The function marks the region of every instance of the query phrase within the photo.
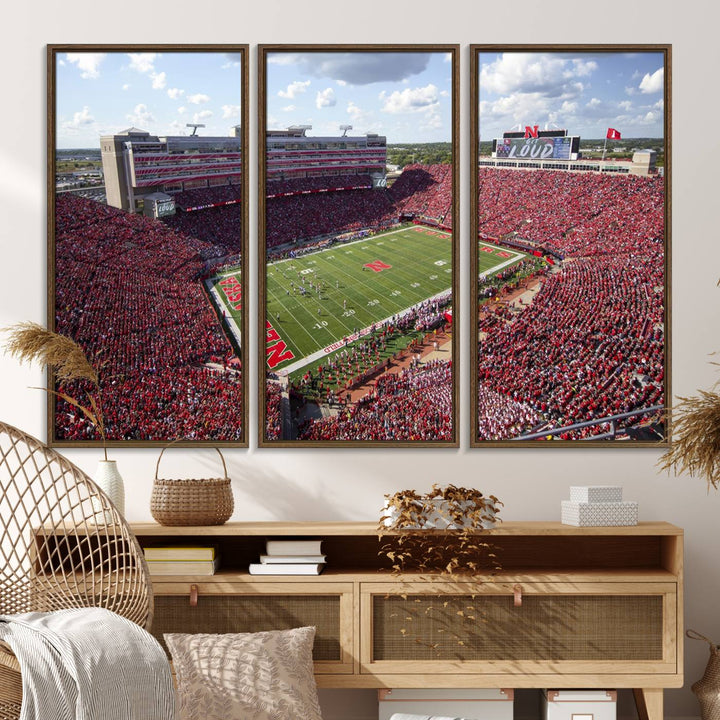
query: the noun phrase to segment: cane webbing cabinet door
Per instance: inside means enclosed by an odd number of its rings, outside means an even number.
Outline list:
[[[410,667],[424,673],[456,674],[460,673],[494,674],[502,673],[579,675],[585,673],[617,674],[620,666],[625,674],[674,674],[676,670],[676,640],[667,628],[677,625],[676,587],[671,583],[518,583],[511,585],[502,582],[483,584],[439,582],[435,584],[405,583],[401,593],[384,583],[363,583],[361,587],[361,672],[382,675],[407,672]]]
[[[214,577],[154,577],[155,610],[154,633],[160,638],[163,632],[238,632],[312,625],[318,627],[314,652],[317,684],[321,687],[372,688],[462,687],[471,688],[633,688],[642,719],[662,720],[664,688],[682,687],[683,534],[681,529],[664,522],[648,522],[629,527],[578,528],[549,522],[508,522],[484,533],[496,549],[501,567],[499,573],[452,576],[437,572],[394,574],[374,523],[332,523],[230,523],[221,526],[180,528],[144,523],[131,526],[142,546],[205,543],[217,545],[224,562]],[[272,538],[321,539],[328,565],[320,576],[251,576],[246,572]],[[434,531],[452,543],[451,532]]]
[[[313,653],[316,674],[347,674],[353,672],[352,647],[352,628],[354,604],[352,583],[328,583],[238,582],[228,578],[214,582],[208,577],[193,583],[195,599],[189,599],[187,582],[165,582],[159,579],[154,585],[158,610],[151,632],[165,648],[163,633],[237,633],[287,629],[313,625],[316,629]]]

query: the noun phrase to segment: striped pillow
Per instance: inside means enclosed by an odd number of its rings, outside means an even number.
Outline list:
[[[315,633],[315,627],[305,627],[290,630],[224,634],[164,634],[173,659],[180,702],[180,720],[288,720],[298,718],[305,720],[322,720],[313,672],[312,651]]]

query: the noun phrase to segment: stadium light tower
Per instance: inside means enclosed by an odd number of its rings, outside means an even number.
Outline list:
[[[339,129],[343,131],[342,136],[343,137],[347,136],[347,132],[353,129],[353,125],[341,125],[340,124]]]
[[[191,136],[195,136],[198,128],[204,128],[206,124],[194,123],[188,123],[187,122],[186,127],[190,127],[194,129],[193,130],[191,134]]]
[[[287,129],[290,131],[301,130],[302,132],[302,136],[305,137],[306,135],[306,131],[312,129],[312,125],[293,125],[295,126],[291,126]]]

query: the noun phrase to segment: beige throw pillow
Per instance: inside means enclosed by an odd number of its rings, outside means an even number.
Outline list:
[[[177,679],[181,720],[309,720],[322,720],[313,672],[312,651],[315,633],[314,626],[288,630],[230,634],[164,634],[172,656]]]

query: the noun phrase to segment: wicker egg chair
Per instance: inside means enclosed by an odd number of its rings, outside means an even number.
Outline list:
[[[108,498],[83,472],[62,456],[36,439],[0,421],[0,614],[6,614],[88,607],[103,607],[121,615],[148,629],[152,621],[153,607],[152,589],[142,551],[127,524]],[[0,641],[0,720],[18,720],[22,696],[20,667],[10,647]]]

